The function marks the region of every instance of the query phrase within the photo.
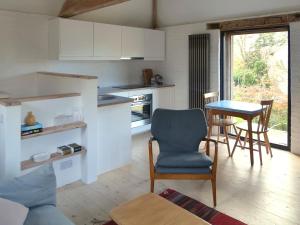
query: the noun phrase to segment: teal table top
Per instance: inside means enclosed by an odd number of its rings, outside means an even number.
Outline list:
[[[219,101],[210,103],[205,106],[208,109],[213,109],[240,113],[250,115],[254,115],[260,113],[262,110],[262,106],[259,104],[243,102],[228,100],[221,100],[223,101]]]

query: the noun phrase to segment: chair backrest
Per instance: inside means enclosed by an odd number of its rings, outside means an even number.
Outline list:
[[[271,114],[273,104],[273,100],[262,100],[260,104],[261,104],[262,108],[262,113],[259,120],[258,131],[262,131],[261,132],[269,130],[268,129],[268,127]]]
[[[199,109],[185,110],[179,110],[157,109],[154,113],[152,120],[151,131],[153,136],[158,142],[161,152],[194,152],[198,151],[199,145],[201,141],[206,137],[207,133],[207,125],[203,111]]]
[[[205,105],[210,103],[215,102],[219,100],[219,92],[211,92],[209,93],[205,93],[204,95],[204,99]],[[208,116],[208,111],[206,108],[205,111],[206,116]],[[219,117],[219,116],[216,115],[212,118],[215,119]]]
[[[218,101],[219,97],[219,93],[217,92],[212,92],[208,93],[205,93],[204,96],[205,104],[208,104],[209,103]]]

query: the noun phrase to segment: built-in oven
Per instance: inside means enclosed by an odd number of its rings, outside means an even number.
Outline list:
[[[146,125],[151,123],[152,115],[152,94],[144,94],[142,95],[132,96],[133,101],[131,104],[131,128],[134,128]]]

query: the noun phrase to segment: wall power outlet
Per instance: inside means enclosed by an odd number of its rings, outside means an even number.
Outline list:
[[[67,160],[60,163],[60,170],[65,170],[71,168],[73,166],[73,162],[71,158],[70,160]]]

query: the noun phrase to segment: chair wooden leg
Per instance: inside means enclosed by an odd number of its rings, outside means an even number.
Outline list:
[[[211,179],[212,186],[213,200],[214,207],[216,207],[217,203],[216,197],[217,199],[216,194],[216,179],[214,178]]]
[[[233,155],[237,146],[238,142],[239,142],[242,131],[241,129],[237,136],[236,141],[233,148],[231,155],[232,158],[233,156]]]
[[[223,127],[226,140],[226,143],[228,151],[228,156],[230,157],[231,154],[229,141],[227,129],[226,125],[225,127]]]
[[[154,193],[154,179],[152,176],[150,179],[150,189],[151,193]]]
[[[265,145],[266,153],[269,154],[269,147],[267,143],[266,137],[266,133],[263,133],[264,137],[264,141]]]
[[[265,140],[266,146],[268,146],[269,151],[271,155],[272,158],[273,156],[271,146],[269,141],[268,134],[266,133],[264,133]]]
[[[260,134],[259,133],[257,134],[258,140],[258,147],[260,160],[260,164],[263,165],[262,158],[261,145]]]
[[[243,149],[245,149],[247,141],[248,136],[248,132],[246,131],[244,142],[244,144],[242,148]]]
[[[233,126],[236,136],[238,135],[237,129],[235,125],[233,125]],[[239,138],[239,143],[241,147],[242,145],[241,140]]]
[[[219,141],[220,135],[220,131],[221,127],[219,125],[217,129],[218,129],[217,140],[218,143]]]

